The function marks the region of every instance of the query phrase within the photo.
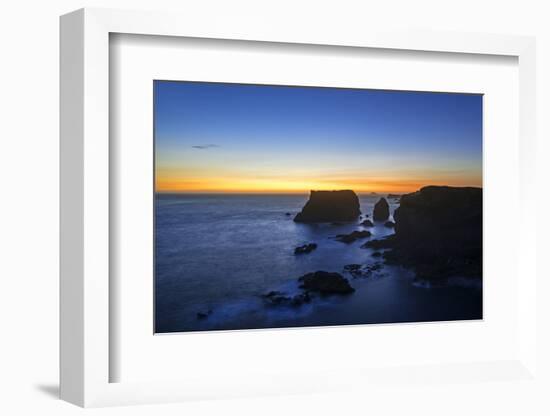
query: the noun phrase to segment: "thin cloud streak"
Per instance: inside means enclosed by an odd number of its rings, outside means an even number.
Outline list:
[[[204,150],[203,149],[217,148],[221,146],[214,144],[206,144],[204,145],[193,145],[192,148]]]

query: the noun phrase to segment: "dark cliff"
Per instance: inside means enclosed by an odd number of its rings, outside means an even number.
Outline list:
[[[370,242],[366,246],[376,248],[391,248],[394,249],[383,254],[389,263],[396,263],[413,268],[420,279],[439,280],[453,276],[482,278],[482,189],[470,187],[427,186],[418,191],[401,197],[400,206],[394,213],[395,225],[395,234],[388,239]]]

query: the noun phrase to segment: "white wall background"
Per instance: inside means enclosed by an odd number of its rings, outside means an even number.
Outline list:
[[[0,176],[2,195],[0,202],[0,294],[0,413],[7,415],[30,414],[76,414],[82,410],[56,399],[58,378],[58,183],[58,16],[83,6],[184,11],[206,20],[213,13],[225,15],[244,14],[279,20],[283,26],[286,19],[303,21],[305,31],[310,19],[325,21],[327,25],[366,25],[384,22],[392,26],[480,32],[536,35],[538,39],[539,180],[536,188],[539,192],[539,239],[540,259],[550,247],[546,240],[550,230],[546,209],[549,205],[548,186],[544,178],[550,178],[549,125],[541,122],[550,115],[550,14],[547,1],[527,0],[398,0],[324,1],[272,0],[266,1],[104,0],[73,1],[65,0],[8,0],[3,2],[0,12],[0,86]],[[437,414],[456,415],[473,414],[526,415],[550,414],[547,391],[537,390],[528,385],[518,386],[499,383],[494,385],[476,386],[463,385],[420,387],[406,391],[388,389],[387,393],[373,397],[367,390],[361,397],[342,393],[327,395],[254,399],[93,410],[100,415],[150,414],[231,415],[260,414],[264,415],[297,414]],[[544,282],[539,288],[541,312],[545,318],[541,324],[544,353],[539,357],[548,365],[550,321],[550,284]],[[503,224],[503,236],[514,238],[513,231]],[[540,261],[539,266],[550,279],[549,268]]]

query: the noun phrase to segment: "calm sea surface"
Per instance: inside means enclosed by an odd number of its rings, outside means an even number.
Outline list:
[[[372,256],[373,250],[359,248],[366,240],[360,240],[348,245],[334,240],[335,235],[362,229],[358,224],[333,225],[327,224],[312,225],[295,223],[292,219],[308,199],[308,195],[195,195],[158,194],[156,202],[155,318],[156,332],[174,332],[185,331],[377,323],[471,319],[481,319],[481,289],[465,287],[427,288],[413,284],[412,272],[393,266],[385,266],[367,278],[354,278],[343,271],[345,265],[353,263],[370,264],[381,260]],[[297,278],[306,273],[318,270],[339,272],[349,279],[356,292],[348,296],[317,297],[310,303],[298,307],[266,305],[261,295],[272,290],[298,294]],[[361,211],[371,218],[374,204],[381,196],[363,195],[360,199]],[[294,247],[314,241],[319,247],[310,254],[294,256]],[[394,232],[381,223],[371,229],[373,240]],[[207,318],[197,319],[197,313],[211,311]],[[390,200],[391,214],[398,205]]]

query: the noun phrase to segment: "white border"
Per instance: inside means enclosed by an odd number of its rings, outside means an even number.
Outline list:
[[[400,381],[416,377],[426,380],[483,380],[494,376],[517,379],[536,375],[536,285],[535,249],[529,250],[535,240],[536,219],[530,208],[534,205],[535,133],[535,42],[530,38],[494,35],[436,33],[386,32],[350,28],[346,31],[331,32],[330,28],[310,26],[306,32],[302,27],[285,26],[284,30],[275,22],[253,20],[236,24],[220,18],[208,23],[194,21],[192,16],[183,15],[86,9],[63,16],[61,24],[61,260],[61,398],[82,406],[161,402],[212,397],[231,397],[244,395],[281,393],[281,384],[286,392],[318,392],[330,389],[349,388],[343,381],[352,370],[334,370],[329,377],[308,380],[286,372],[267,379],[235,382],[229,375],[222,375],[216,380],[189,380],[171,383],[109,383],[109,76],[109,33],[121,33],[269,41],[297,43],[464,53],[498,54],[518,57],[520,72],[520,166],[520,203],[523,214],[516,237],[520,241],[519,266],[523,280],[518,290],[520,341],[520,355],[518,360],[456,366],[449,365],[421,366],[390,370],[386,368],[355,376],[355,382],[392,380],[397,374]]]
[[[435,363],[461,363],[514,359],[517,355],[517,248],[514,240],[501,239],[502,225],[519,216],[518,157],[518,75],[517,58],[482,55],[441,55],[428,52],[298,45],[174,38],[116,35],[111,40],[111,129],[111,264],[116,257],[111,273],[111,328],[111,381],[131,382],[202,377],[216,378],[220,374],[233,374],[254,379],[286,369],[303,374],[343,368],[365,369]],[[153,204],[153,138],[152,87],[154,79],[237,82],[276,85],[312,85],[321,87],[374,88],[415,91],[439,91],[483,94],[484,202],[484,320],[479,322],[439,322],[428,325],[362,325],[331,328],[321,327],[297,330],[223,331],[175,336],[153,336]]]

